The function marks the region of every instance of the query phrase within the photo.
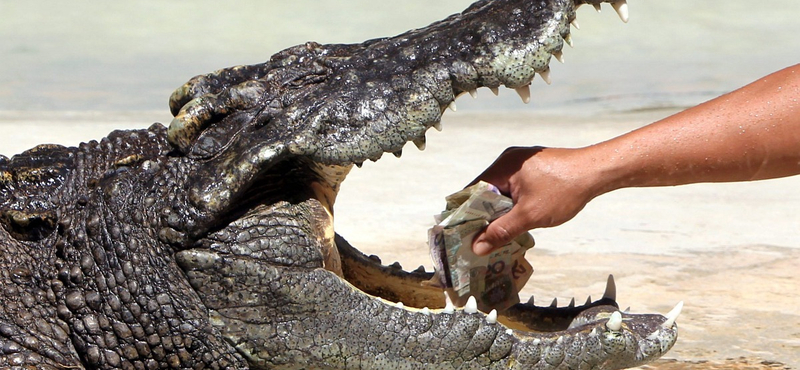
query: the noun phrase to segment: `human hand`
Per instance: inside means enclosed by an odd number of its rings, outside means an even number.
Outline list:
[[[473,251],[479,255],[484,255],[496,248],[503,246],[519,235],[533,228],[550,227],[559,225],[573,218],[596,195],[595,190],[597,183],[591,160],[585,158],[581,149],[567,149],[536,147],[513,147],[505,150],[473,183],[482,180],[497,186],[501,192],[513,198],[514,206],[510,212],[491,222],[484,231],[478,234],[473,241]]]

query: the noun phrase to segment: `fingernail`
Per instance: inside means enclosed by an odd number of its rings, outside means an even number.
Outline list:
[[[473,248],[473,252],[478,255],[484,255],[489,253],[493,248],[493,246],[489,243],[485,241],[479,241],[474,244]]]

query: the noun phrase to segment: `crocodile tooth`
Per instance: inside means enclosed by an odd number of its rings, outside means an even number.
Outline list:
[[[533,305],[534,305],[534,297],[535,296],[531,295],[527,302],[528,304]]]
[[[496,309],[492,309],[488,315],[487,314],[486,320],[488,324],[495,324],[497,321],[497,314],[498,316]]]
[[[568,307],[570,308],[574,308],[575,306],[575,301],[574,297],[573,297],[570,302]]]
[[[397,261],[392,264],[388,266],[395,269],[399,269],[402,270],[402,268],[401,264]]]
[[[557,308],[558,306],[557,298],[558,297],[554,298],[550,306],[552,308]]]
[[[616,301],[616,287],[613,275],[609,275],[605,291],[602,298],[606,299],[607,298]]]
[[[599,4],[593,4],[594,7],[597,12],[600,13],[602,8],[601,5],[602,4],[597,3]]]
[[[420,310],[420,312],[424,315],[429,316],[430,314],[430,310],[427,306]]]
[[[477,304],[476,300],[474,296],[470,296],[467,301],[466,306],[465,304],[464,311],[465,313],[472,314],[477,313]]]
[[[437,121],[439,122],[434,123],[433,127],[438,131],[441,132],[442,130],[442,126],[441,121]]]
[[[622,318],[621,313],[618,311],[614,311],[616,312],[612,313],[606,324],[606,326],[609,330],[613,331],[617,331],[621,330]]]
[[[420,151],[421,151],[425,150],[426,144],[426,140],[425,136],[423,136],[413,140],[413,142]]]
[[[667,319],[661,326],[664,328],[671,328],[673,325],[675,321],[680,314],[683,307],[683,301],[681,301],[666,315]]]
[[[530,89],[530,85],[524,85],[526,86],[519,87],[515,89],[516,91],[519,95],[523,103],[527,104],[531,101],[530,96],[531,94]]]
[[[629,306],[622,312],[627,313],[631,312],[630,311],[630,306]]]
[[[565,63],[565,61],[563,57],[563,52],[561,51],[557,51],[553,53],[553,55],[561,64]]]
[[[357,161],[353,163],[359,168],[362,168],[363,164],[363,161]]]
[[[596,327],[594,327],[589,334],[590,337],[593,337],[598,335],[598,328]]]
[[[469,93],[472,98],[477,98],[477,91],[476,89],[472,89],[468,91],[470,92]]]
[[[563,340],[563,336],[559,336],[557,340],[556,341],[557,344],[563,344],[564,338]]]
[[[580,30],[580,27],[577,21],[577,19],[573,19],[571,22],[571,25],[575,28],[579,30]]]
[[[449,103],[448,108],[455,112],[457,111],[457,107],[455,101],[453,101]]]
[[[447,293],[445,291],[444,295],[446,304],[445,303],[445,308],[443,309],[443,313],[448,314],[453,314],[455,309],[455,308]]]
[[[401,158],[402,154],[402,149],[399,150],[392,153],[395,157],[400,158]]]
[[[541,342],[541,340],[537,338],[533,340],[532,343],[534,345],[539,345]]]
[[[513,334],[513,330],[511,329],[506,329],[506,331],[505,331],[507,335],[511,335]]]
[[[496,87],[489,87],[489,88],[495,96],[498,96],[499,94],[499,89]]]
[[[570,47],[574,47],[573,40],[572,42],[571,34],[570,36],[569,34],[564,37],[564,40]]]
[[[400,309],[404,309],[404,304],[400,301],[396,303],[395,306],[396,307]]]
[[[540,73],[541,76],[544,81],[549,85],[551,84],[550,74],[550,70],[548,67],[548,69]]]
[[[625,23],[627,23],[629,18],[628,8],[627,1],[625,0],[622,0],[612,3],[612,6],[615,10],[619,16],[621,20]]]
[[[590,305],[592,302],[591,296],[588,296],[586,301],[585,305]]]

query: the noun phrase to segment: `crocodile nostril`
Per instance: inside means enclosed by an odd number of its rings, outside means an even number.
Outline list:
[[[7,232],[13,237],[18,240],[35,241],[41,240],[52,234],[56,230],[57,220],[54,215],[47,213],[31,213],[14,210],[7,210],[0,214],[0,223]]]

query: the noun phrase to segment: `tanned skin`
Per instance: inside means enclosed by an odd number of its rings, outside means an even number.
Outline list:
[[[494,221],[475,240],[473,248],[476,253],[485,254],[530,229],[558,226],[571,219],[593,198],[616,189],[636,187],[672,186],[692,183],[750,181],[800,175],[800,63],[764,77],[737,90],[610,140],[582,148],[513,147],[508,149],[477,178],[494,184],[514,199],[515,206],[508,214]]]

